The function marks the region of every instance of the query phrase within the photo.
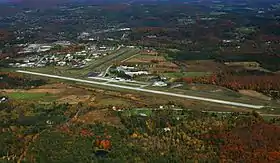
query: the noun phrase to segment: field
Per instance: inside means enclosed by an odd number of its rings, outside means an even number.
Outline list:
[[[4,95],[8,96],[10,99],[15,100],[29,100],[36,101],[40,103],[50,103],[55,101],[59,103],[66,103],[75,104],[79,102],[83,102],[90,99],[90,93],[84,90],[77,88],[71,86],[67,84],[58,83],[56,84],[49,84],[41,86],[36,88],[28,89],[3,89],[1,94]]]
[[[46,93],[34,93],[18,92],[14,92],[12,93],[8,93],[8,97],[13,99],[20,100],[37,100],[47,98],[50,96]]]
[[[125,61],[124,64],[132,65],[136,65],[136,64],[140,67],[142,67],[148,70],[149,72],[154,73],[174,72],[178,72],[180,71],[179,67],[175,64],[171,62],[166,60],[164,56],[157,55],[145,54],[142,53],[138,55]]]
[[[229,67],[242,68],[248,70],[255,70],[267,72],[271,72],[270,71],[261,67],[260,63],[256,62],[225,62],[225,65]]]
[[[253,97],[260,99],[267,100],[271,100],[271,98],[264,95],[258,92],[251,90],[239,90],[239,93],[245,95]]]
[[[79,119],[78,117],[77,122],[88,124],[101,123],[103,123],[115,126],[121,126],[121,119],[119,117],[112,115],[108,114],[110,111],[107,109],[99,109],[101,110],[96,110],[90,111],[83,115],[79,116]]]
[[[175,78],[190,77],[205,76],[211,75],[211,72],[175,72],[173,73],[163,73],[163,76],[170,78]]]
[[[220,71],[220,70],[225,68],[225,66],[223,64],[215,62],[214,60],[183,60],[178,62],[180,66],[184,69],[185,72],[216,72]]]

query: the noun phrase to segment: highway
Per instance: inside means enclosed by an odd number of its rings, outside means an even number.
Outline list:
[[[93,81],[86,80],[68,77],[53,75],[40,73],[27,71],[20,70],[16,70],[16,72],[27,74],[35,75],[40,76],[52,78],[60,79],[78,82],[104,86],[108,87],[124,89],[129,90],[137,91],[155,94],[170,96],[183,98],[208,102],[226,105],[238,107],[243,107],[256,109],[260,109],[264,107],[265,106],[258,105],[248,104],[236,102],[220,100],[216,99],[207,98],[194,96],[188,95],[179,94],[161,91],[152,90],[148,89],[141,88],[137,88],[129,86],[120,85],[108,83]]]

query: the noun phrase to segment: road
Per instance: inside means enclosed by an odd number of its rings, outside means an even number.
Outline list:
[[[145,86],[150,85],[150,83],[140,82],[141,81],[130,80],[122,81],[111,78],[101,77],[87,77],[90,79],[103,80],[104,81],[115,82],[130,83],[137,84],[139,86]]]
[[[118,80],[114,79],[99,77],[88,77],[89,79],[98,80],[105,81],[107,83],[121,83],[133,86],[139,87],[143,86],[141,87],[146,86],[148,85],[142,85],[136,82],[130,81],[132,82]]]
[[[139,55],[141,54],[139,53],[136,54],[125,59],[120,62],[123,62],[127,61]]]
[[[106,75],[106,73],[107,75],[110,69],[113,65],[111,65],[105,70],[104,74],[100,75],[103,77],[107,76]]]
[[[136,108],[138,109],[134,109],[139,111],[146,110],[150,110],[155,111],[166,110],[177,111],[181,111],[185,109],[177,108],[161,108],[163,109],[157,108]],[[248,113],[232,112],[228,112],[216,111],[212,111],[208,110],[210,111],[200,111],[203,113],[208,113],[223,114],[228,114],[237,113],[242,114],[246,114]],[[280,115],[278,114],[270,114],[259,112],[257,112],[259,115],[267,117],[280,117]],[[191,109],[187,109],[190,111],[191,111]],[[122,111],[124,110],[119,110]]]
[[[35,75],[40,76],[52,78],[60,79],[78,82],[104,86],[108,87],[124,89],[129,90],[144,92],[148,93],[155,94],[170,96],[184,98],[193,100],[197,100],[202,101],[214,103],[227,105],[231,106],[242,107],[257,109],[260,109],[264,107],[265,106],[258,105],[248,104],[236,102],[220,100],[216,99],[207,98],[194,96],[179,94],[167,92],[152,90],[127,86],[114,84],[108,83],[104,83],[95,81],[91,81],[87,80],[79,79],[68,77],[54,75],[39,73],[27,71],[19,70],[15,71],[17,72],[27,74]]]

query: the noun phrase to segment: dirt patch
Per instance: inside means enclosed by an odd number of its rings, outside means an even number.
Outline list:
[[[76,104],[80,102],[84,102],[88,100],[92,101],[91,100],[91,96],[89,95],[78,96],[76,95],[68,95],[70,96],[66,96],[57,100],[57,102],[62,103]]]
[[[69,87],[69,85],[62,83],[55,83],[51,84],[47,84],[39,87],[37,88],[44,89],[67,89],[65,88]]]
[[[64,89],[33,89],[26,91],[29,93],[47,93],[54,94],[58,94],[64,91]]]
[[[7,93],[13,93],[17,92],[22,93],[45,93],[54,94],[58,94],[64,91],[64,89],[32,89],[28,90],[16,89],[5,89],[0,92]]]
[[[244,95],[248,95],[247,96],[253,97],[264,100],[271,100],[271,98],[266,96],[261,93],[257,92],[253,90],[239,90],[239,94],[240,93]]]
[[[76,120],[79,122],[85,123],[88,124],[92,124],[100,122],[105,123],[112,125],[118,126],[122,125],[120,118],[109,113],[111,112],[107,109],[102,109],[104,110],[95,110],[87,113],[87,114],[81,116]]]

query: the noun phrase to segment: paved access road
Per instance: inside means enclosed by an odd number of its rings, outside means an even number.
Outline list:
[[[79,82],[83,83],[87,83],[91,84],[98,85],[115,88],[138,91],[143,92],[155,94],[170,96],[183,98],[195,100],[203,101],[221,104],[233,106],[251,108],[256,109],[260,109],[264,107],[265,106],[258,105],[248,104],[236,102],[220,100],[216,99],[207,98],[194,96],[188,95],[179,94],[167,92],[153,90],[141,88],[137,88],[128,86],[113,84],[109,83],[105,83],[80,79],[73,78],[54,75],[40,73],[27,71],[17,70],[16,72],[28,74],[41,76],[66,80]]]

